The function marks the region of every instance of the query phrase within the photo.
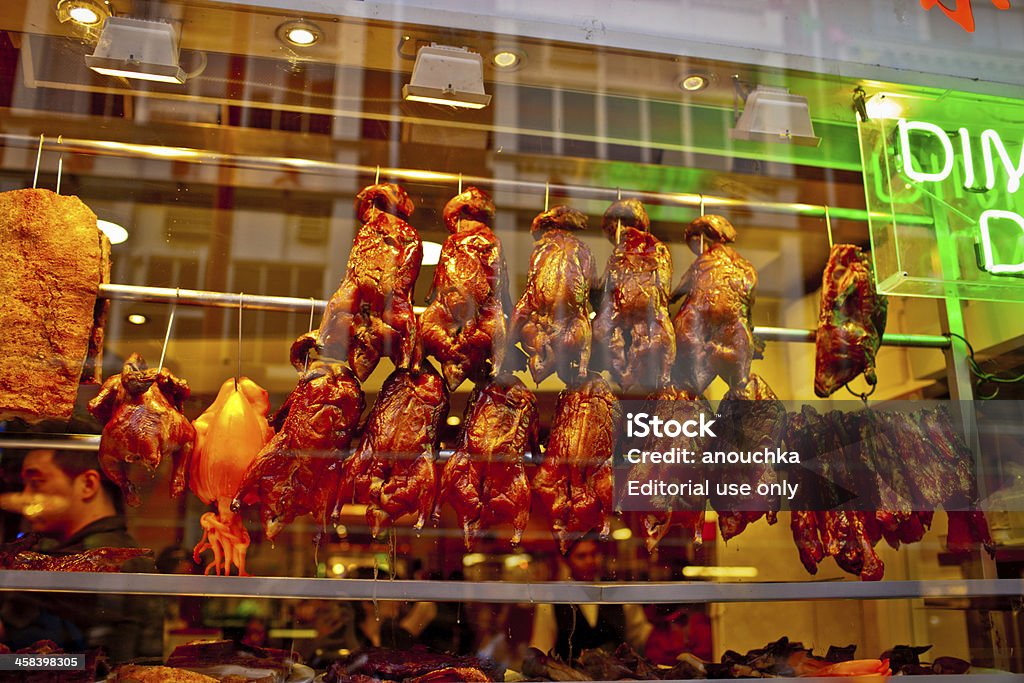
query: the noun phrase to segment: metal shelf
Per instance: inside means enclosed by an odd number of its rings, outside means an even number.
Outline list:
[[[992,579],[864,582],[854,581],[817,581],[766,583],[659,582],[587,584],[572,582],[521,583],[501,582],[445,581],[194,576],[177,575],[23,571],[0,570],[0,590],[235,597],[316,598],[340,599],[509,603],[641,604],[695,602],[757,602],[929,598],[1018,597],[1024,593],[1024,579]]]

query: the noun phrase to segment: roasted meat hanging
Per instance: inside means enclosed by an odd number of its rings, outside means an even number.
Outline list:
[[[285,525],[304,514],[311,514],[324,527],[331,513],[339,482],[341,467],[365,405],[362,390],[350,371],[339,363],[314,361],[270,422],[277,432],[248,469],[231,506],[235,512],[246,506],[259,506],[264,530],[268,539],[273,540]]]
[[[390,357],[397,367],[410,367],[414,360],[417,327],[411,297],[422,259],[422,244],[418,233],[407,221],[415,207],[404,190],[395,184],[378,184],[364,188],[356,197],[356,214],[362,224],[353,243],[345,275],[338,289],[330,299],[318,330],[299,337],[291,348],[291,362],[298,370],[306,367],[307,357],[347,362],[359,381],[365,381],[384,355]]]
[[[716,450],[744,452],[767,451],[779,446],[784,435],[787,416],[785,407],[774,392],[758,374],[752,373],[744,385],[730,389],[723,398],[718,409],[719,436],[725,445],[716,445]],[[725,499],[712,495],[711,503],[718,513],[719,526],[723,539],[727,541],[739,534],[750,524],[765,516],[769,524],[775,524],[781,501],[777,495],[752,495],[748,497],[731,497]],[[759,485],[773,486],[778,482],[771,464],[733,464],[719,474],[718,480],[727,483],[749,484],[756,491]]]
[[[593,325],[595,352],[604,361],[601,365],[609,370],[613,379],[627,391],[654,391],[669,382],[676,351],[675,335],[668,309],[668,302],[672,273],[672,260],[668,247],[649,232],[650,221],[642,204],[636,198],[614,202],[605,213],[602,225],[604,233],[615,246],[604,277],[604,296]]]
[[[684,300],[673,321],[677,347],[674,377],[681,388],[701,395],[718,375],[731,387],[743,385],[749,376],[751,361],[760,354],[752,331],[751,312],[754,302],[758,276],[753,266],[727,244],[736,241],[736,230],[723,216],[708,215],[697,218],[686,227],[684,236],[691,249],[698,255],[672,294],[671,301]]]
[[[205,504],[216,504],[216,512],[205,512],[200,520],[204,535],[194,549],[194,557],[197,562],[204,551],[212,550],[214,559],[206,567],[206,574],[229,575],[234,565],[240,575],[246,575],[245,558],[250,539],[240,515],[231,510],[231,504],[249,467],[273,436],[273,429],[268,425],[269,397],[265,390],[247,377],[229,379],[223,383],[213,404],[193,422],[196,432],[196,444],[188,471],[188,485]]]
[[[535,396],[512,374],[503,374],[482,387],[475,388],[468,405],[457,448],[444,467],[434,517],[439,520],[441,507],[446,501],[452,505],[464,530],[466,547],[470,549],[481,531],[505,522],[511,523],[513,529],[512,544],[518,545],[527,524],[530,508],[530,486],[525,473],[524,454],[528,445],[536,454],[539,428]]]
[[[185,489],[184,472],[194,449],[195,429],[182,413],[183,401],[191,395],[187,382],[174,376],[168,369],[149,369],[141,354],[134,353],[127,359],[120,374],[110,377],[102,386],[96,397],[88,403],[88,409],[103,425],[99,450],[99,462],[105,474],[121,488],[129,505],[138,506],[140,502],[136,487],[129,475],[129,465],[139,463],[152,475],[166,456],[172,456],[175,472],[171,486],[172,495],[179,496]]]
[[[656,496],[649,499],[650,509],[641,513],[646,546],[649,553],[655,554],[657,546],[673,527],[680,527],[686,530],[698,546],[702,543],[708,495],[704,493],[668,497]],[[705,398],[684,390],[669,386],[661,389],[648,397],[650,411],[666,421],[675,420],[681,424],[691,420],[698,420],[701,414],[711,415],[713,411]],[[704,481],[706,476],[704,467],[699,460],[684,468],[677,464],[647,462],[635,465],[629,470],[628,479],[643,482],[651,481],[678,482],[687,479],[694,481]],[[696,453],[703,453],[706,437],[688,437],[682,436],[670,439],[659,438],[651,435],[645,443],[642,450],[663,452],[669,447],[684,448]]]
[[[874,274],[870,259],[859,247],[849,244],[837,244],[832,247],[822,280],[822,290],[816,339],[816,360],[814,390],[819,397],[827,397],[862,373],[868,385],[876,385],[875,358],[885,329],[887,313],[887,299],[876,291]]]
[[[528,366],[532,377],[537,384],[554,372],[568,385],[576,384],[586,378],[591,352],[592,338],[589,293],[595,277],[591,251],[574,233],[587,228],[587,218],[583,213],[565,206],[557,206],[536,216],[530,228],[535,243],[531,258],[526,289],[514,309],[510,324],[510,344],[520,342],[529,359]]]
[[[563,391],[559,397],[544,460],[538,468],[532,483],[534,492],[553,522],[553,531],[562,553],[567,553],[574,541],[597,529],[604,538],[609,532],[612,513],[613,483],[612,459],[621,416],[620,404],[603,378],[594,373],[583,385]]]
[[[342,504],[350,502],[367,506],[366,517],[373,536],[377,536],[385,524],[407,514],[414,514],[417,518],[414,527],[419,531],[430,515],[435,501],[436,487],[434,467],[435,451],[440,427],[448,412],[449,398],[444,382],[430,363],[424,363],[421,371],[397,369],[386,380],[366,421],[358,447],[343,467],[335,513],[337,518]]]
[[[444,223],[451,234],[442,247],[431,290],[429,304],[420,317],[420,333],[424,355],[434,356],[441,364],[444,378],[450,390],[454,390],[467,378],[478,380],[487,376],[491,368],[500,372],[507,344],[507,314],[511,310],[507,270],[501,244],[492,230],[495,208],[491,198],[475,187],[470,187],[446,203],[443,214]]]

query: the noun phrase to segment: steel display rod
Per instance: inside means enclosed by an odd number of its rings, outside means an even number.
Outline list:
[[[258,310],[307,313],[312,308],[321,314],[326,306],[326,301],[306,298],[270,296],[119,284],[102,284],[100,288],[100,296],[113,300],[165,303],[208,307],[239,308]],[[885,334],[882,341],[883,345],[908,347],[945,349],[950,347],[950,338],[939,335],[897,334]],[[754,328],[754,334],[767,341],[815,342],[815,331],[810,329],[787,328],[762,326]]]
[[[558,194],[613,201],[625,194],[650,204],[670,206],[703,207],[714,209],[746,209],[816,218],[826,217],[862,221],[869,220],[869,212],[861,209],[792,202],[777,202],[719,197],[694,193],[653,192],[621,188],[602,187],[487,177],[416,169],[394,168],[291,157],[259,156],[221,153],[195,149],[97,140],[64,138],[61,149],[66,152],[72,152],[199,163],[218,164],[240,168],[278,171],[284,169],[327,174],[351,173],[387,179],[451,184],[453,188],[459,185],[479,185],[506,190]],[[0,133],[0,140],[32,147],[39,139],[28,135]],[[902,215],[896,216],[900,223],[912,225],[932,225],[932,216]],[[870,216],[892,220],[892,215],[876,212]],[[46,146],[56,145],[47,141]]]

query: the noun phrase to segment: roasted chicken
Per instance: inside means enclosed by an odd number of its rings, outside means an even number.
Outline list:
[[[827,397],[862,373],[869,385],[876,385],[875,359],[884,331],[887,315],[887,299],[876,291],[874,272],[869,257],[859,247],[849,244],[837,244],[832,247],[822,280],[822,290],[816,339],[815,393],[821,397]]]
[[[602,225],[605,234],[615,246],[604,277],[604,297],[593,323],[595,351],[616,382],[626,391],[654,391],[668,383],[676,355],[675,335],[668,309],[669,290],[671,286],[672,260],[668,247],[649,232],[649,218],[641,203],[633,198],[613,203],[605,213]]]
[[[535,217],[531,227],[531,233],[535,242],[530,263],[526,290],[514,309],[510,323],[510,344],[520,342],[529,359],[528,366],[532,377],[537,384],[554,372],[569,386],[586,379],[590,359],[592,338],[589,293],[595,278],[593,258],[589,249],[574,233],[587,228],[587,218],[583,213],[565,206],[557,206]]]
[[[196,444],[188,470],[188,485],[205,504],[216,504],[216,512],[205,512],[200,519],[204,535],[194,549],[194,560],[199,563],[201,554],[207,550],[213,551],[213,561],[206,566],[206,574],[229,575],[234,565],[240,575],[246,575],[245,558],[250,538],[240,516],[231,510],[231,504],[249,467],[273,436],[273,429],[268,425],[269,397],[265,390],[247,377],[229,379],[223,383],[213,404],[193,422],[196,432]]]
[[[366,517],[373,536],[377,536],[385,524],[406,514],[416,514],[415,529],[420,530],[433,509],[436,491],[434,461],[439,429],[448,412],[448,392],[442,379],[429,363],[424,363],[421,371],[395,370],[385,382],[367,419],[358,447],[343,467],[335,515],[339,515],[341,506],[347,502],[366,505]]]
[[[698,546],[702,543],[706,509],[708,497],[706,493],[671,497],[651,497],[649,509],[643,512],[643,531],[648,552],[655,555],[657,546],[673,527],[682,527]],[[675,420],[682,424],[689,420],[697,420],[702,413],[710,415],[714,412],[704,397],[671,387],[665,387],[647,398],[651,412],[666,420]],[[628,479],[645,482],[650,480],[665,481],[679,481],[684,478],[700,482],[705,479],[705,469],[699,460],[683,469],[678,465],[648,462],[632,466]],[[662,451],[674,446],[698,453],[704,452],[705,438],[699,437],[658,438],[651,435],[643,446],[643,450]]]
[[[686,227],[684,235],[689,247],[698,255],[672,294],[671,301],[684,300],[673,321],[677,345],[674,377],[681,388],[701,395],[718,375],[731,387],[741,387],[749,378],[751,361],[761,353],[752,332],[751,311],[754,304],[757,274],[753,266],[727,244],[736,241],[736,229],[722,216],[706,215],[696,219]]]
[[[504,522],[510,522],[513,528],[512,543],[518,545],[527,524],[530,508],[530,487],[525,473],[524,454],[528,445],[536,454],[539,429],[535,397],[515,376],[507,374],[499,376],[486,385],[475,388],[468,405],[459,441],[454,453],[445,464],[434,517],[439,520],[441,505],[446,501],[452,505],[464,530],[466,548],[471,550],[476,537],[484,530]]]
[[[725,396],[718,409],[719,436],[728,446],[716,445],[716,450],[761,451],[778,447],[785,432],[786,420],[786,409],[775,393],[759,375],[752,373],[747,383],[740,387],[733,387]],[[769,524],[775,524],[780,504],[778,496],[762,496],[754,494],[748,497],[731,496],[727,498],[712,496],[711,503],[718,513],[719,526],[723,539],[727,541],[740,533],[750,524],[766,515]],[[727,483],[750,484],[755,491],[760,484],[771,486],[778,482],[772,465],[762,464],[731,465],[721,471],[718,480]]]
[[[141,355],[134,353],[127,359],[120,374],[108,378],[95,398],[89,402],[88,409],[103,425],[99,453],[99,462],[105,474],[120,487],[129,505],[137,506],[140,502],[136,487],[129,475],[129,465],[139,463],[152,475],[165,457],[171,456],[175,465],[171,487],[172,494],[178,497],[185,489],[185,469],[194,448],[195,430],[182,412],[183,402],[191,394],[187,382],[176,377],[166,368],[159,371],[150,369]]]
[[[335,294],[330,299],[318,330],[299,337],[291,348],[291,362],[298,369],[305,369],[308,359],[347,361],[359,381],[365,381],[384,355],[390,357],[397,367],[407,368],[414,362],[417,328],[411,297],[422,259],[422,244],[418,233],[407,221],[415,207],[404,190],[395,184],[378,184],[364,188],[356,197],[356,214],[362,225],[357,234],[350,254],[346,274]]]
[[[264,530],[268,539],[273,540],[285,525],[304,514],[311,514],[324,527],[332,511],[342,465],[365,405],[362,390],[350,371],[340,364],[314,361],[270,422],[276,433],[248,469],[230,508],[236,512],[245,506],[260,506]]]
[[[606,537],[610,529],[610,518],[612,514],[613,482],[612,462],[621,413],[618,402],[608,385],[600,376],[595,374],[579,387],[566,389],[559,396],[544,461],[539,466],[532,482],[534,493],[553,521],[553,531],[562,553],[566,553],[575,541],[594,530],[599,530],[602,537]]]
[[[500,373],[507,342],[507,314],[511,310],[507,270],[501,244],[492,230],[495,208],[491,198],[475,187],[470,187],[447,203],[443,211],[444,222],[451,234],[442,247],[431,290],[429,304],[420,317],[420,334],[424,354],[435,357],[440,362],[448,389],[455,390],[466,377],[475,380],[486,378],[491,368]]]

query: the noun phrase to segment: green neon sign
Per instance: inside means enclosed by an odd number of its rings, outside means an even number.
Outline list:
[[[873,251],[879,288],[888,294],[1024,302],[1024,122],[1024,106],[1021,102],[991,98],[981,103],[976,97],[951,96],[940,99],[884,94],[894,118],[874,118],[858,124]],[[928,226],[906,219],[913,216],[932,218]]]

